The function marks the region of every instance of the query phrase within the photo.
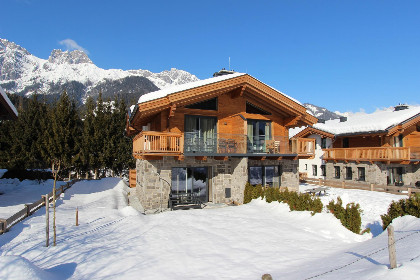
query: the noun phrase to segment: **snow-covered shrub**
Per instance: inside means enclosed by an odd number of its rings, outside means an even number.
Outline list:
[[[342,225],[351,231],[358,234],[361,232],[361,215],[362,211],[359,204],[352,203],[348,203],[345,209],[342,205],[342,201],[340,197],[338,197],[336,202],[332,201],[327,205],[327,209],[337,218],[341,221]]]
[[[389,206],[387,214],[381,215],[383,225],[383,229],[386,229],[388,225],[392,222],[392,220],[398,217],[406,215],[411,215],[420,218],[420,194],[417,194],[407,199],[402,199],[398,201],[393,201]]]

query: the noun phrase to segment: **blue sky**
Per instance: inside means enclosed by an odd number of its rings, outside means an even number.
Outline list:
[[[21,45],[34,55],[46,59],[52,50],[57,48],[66,49],[63,40],[70,39],[87,52],[94,63],[101,68],[142,69],[158,72],[172,68],[184,69],[202,79],[208,78],[223,67],[228,68],[231,57],[231,69],[241,72],[245,72],[299,100],[339,111],[358,111],[362,109],[371,112],[378,108],[391,106],[399,103],[420,104],[420,1],[326,1],[315,0],[265,1],[235,1],[231,0],[191,1],[97,1],[5,0],[1,0],[0,36]]]

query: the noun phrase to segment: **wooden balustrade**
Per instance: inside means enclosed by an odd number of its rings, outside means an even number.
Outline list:
[[[378,161],[410,161],[410,147],[360,147],[358,148],[341,148],[325,149],[323,159],[327,161],[330,160],[358,161],[371,161],[369,162]]]
[[[136,136],[133,140],[133,154],[136,155],[181,155],[183,152],[183,147],[184,139],[181,133],[160,132],[150,131],[143,131]]]
[[[298,154],[300,156],[314,156],[315,152],[315,148],[316,140],[313,138],[292,138],[291,141],[291,152],[294,153]]]

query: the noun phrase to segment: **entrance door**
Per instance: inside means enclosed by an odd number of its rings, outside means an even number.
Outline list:
[[[208,202],[208,167],[189,167],[187,168],[172,168],[172,175],[171,194],[176,195],[195,194],[203,203]]]

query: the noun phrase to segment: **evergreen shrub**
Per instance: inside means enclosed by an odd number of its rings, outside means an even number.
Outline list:
[[[312,211],[312,216],[316,213],[320,213],[322,211],[323,205],[320,199],[313,197],[308,194],[304,194],[290,191],[286,188],[283,192],[279,188],[271,187],[262,187],[261,185],[253,186],[247,183],[245,187],[244,196],[244,204],[249,203],[252,199],[261,198],[265,198],[268,203],[275,201],[287,203],[292,211]]]
[[[381,215],[383,226],[384,231],[390,223],[391,223],[393,219],[406,215],[411,215],[420,218],[420,194],[416,194],[407,199],[402,199],[398,201],[393,201],[390,205],[388,209],[387,214]]]
[[[342,205],[342,199],[338,196],[337,201],[338,202],[330,201],[326,208],[337,218],[341,221],[342,225],[351,231],[358,234],[361,232],[361,215],[362,211],[359,204],[352,203],[348,203],[345,209]]]
[[[52,173],[51,171],[43,170],[37,170],[17,169],[10,169],[4,173],[2,177],[3,178],[16,178],[22,181],[26,179],[29,180],[33,180],[44,181],[48,179],[53,179]]]

